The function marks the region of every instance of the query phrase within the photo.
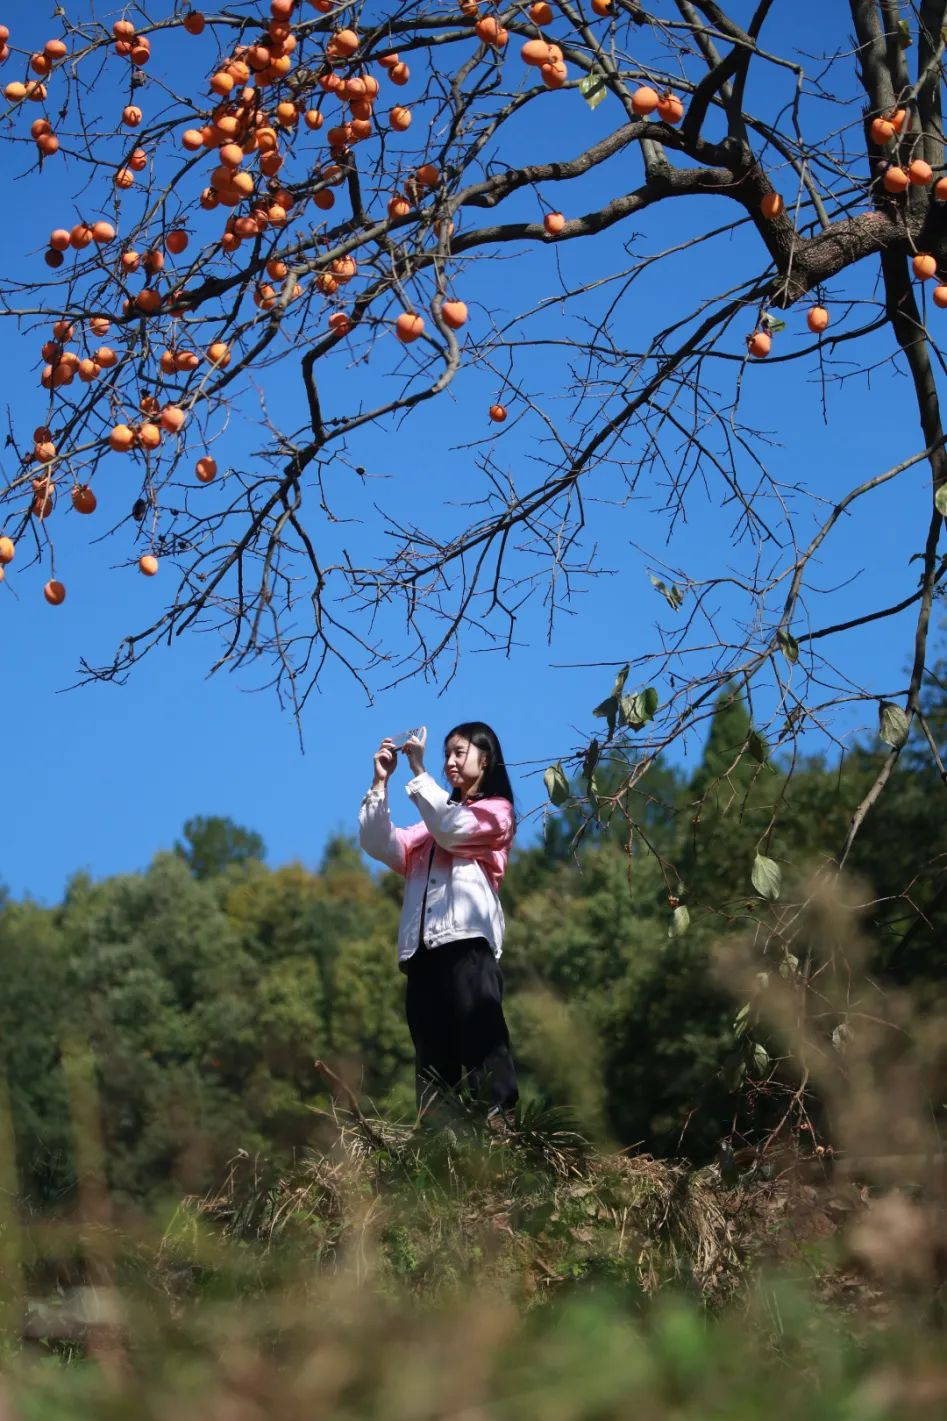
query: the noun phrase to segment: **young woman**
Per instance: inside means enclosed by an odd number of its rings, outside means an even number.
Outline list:
[[[513,795],[497,735],[483,722],[466,722],[451,729],[444,743],[444,773],[452,788],[448,794],[424,768],[425,730],[409,738],[402,749],[413,774],[405,789],[422,819],[408,830],[392,827],[386,789],[399,757],[393,741],[386,738],[374,755],[374,780],[359,809],[360,842],[365,851],[406,878],[398,941],[399,968],[407,976],[405,1010],[416,1054],[417,1104],[423,1114],[435,1098],[439,1081],[456,1090],[465,1077],[473,1097],[488,1104],[488,1120],[495,1124],[518,1099],[517,1081],[502,1004],[503,984],[500,965],[505,922],[498,896],[515,830]]]

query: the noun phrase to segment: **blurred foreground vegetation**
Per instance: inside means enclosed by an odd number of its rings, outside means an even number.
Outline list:
[[[3,1421],[85,1421],[105,1417],[288,1421],[292,1418],[555,1418],[562,1421],[625,1417],[877,1421],[943,1416],[947,1398],[944,1340],[945,1227],[942,1168],[920,1169],[907,1192],[785,1156],[768,1178],[757,1168],[727,1188],[715,1164],[702,1169],[591,1147],[560,1110],[526,1106],[508,1135],[495,1136],[460,1106],[426,1131],[334,1105],[314,1120],[313,1143],[289,1171],[241,1153],[217,1190],[133,1217],[114,1206],[90,1157],[79,1210],[56,1226],[29,1219],[3,1229],[6,1339],[0,1393]]]

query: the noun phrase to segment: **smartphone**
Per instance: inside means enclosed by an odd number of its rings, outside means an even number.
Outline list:
[[[408,740],[413,737],[423,738],[424,731],[424,727],[416,727],[398,733],[391,737],[397,750],[402,749]]]

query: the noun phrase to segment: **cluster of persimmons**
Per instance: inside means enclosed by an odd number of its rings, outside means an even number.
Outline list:
[[[213,162],[198,200],[202,211],[228,210],[218,247],[226,254],[285,225],[309,199],[323,213],[335,206],[334,189],[344,182],[343,159],[356,144],[370,138],[380,125],[376,107],[383,81],[401,89],[410,79],[409,66],[392,50],[373,55],[379,73],[370,73],[358,57],[360,35],[350,27],[335,28],[325,38],[319,71],[307,86],[286,90],[298,43],[294,27],[295,0],[271,0],[269,18],[257,43],[236,45],[208,76],[212,109],[201,124],[182,127],[178,140],[186,155],[206,153]],[[26,459],[30,516],[43,526],[57,505],[57,478],[69,465],[68,450],[58,448],[53,428],[56,395],[74,383],[91,385],[105,375],[115,390],[113,371],[134,356],[122,339],[142,321],[154,323],[149,340],[189,309],[185,287],[165,267],[187,252],[191,235],[180,221],[144,250],[120,241],[115,222],[102,218],[52,230],[44,259],[52,271],[61,268],[72,253],[98,252],[97,268],[110,260],[122,290],[118,313],[61,316],[42,345],[41,386],[51,394],[47,423],[33,430],[32,455]],[[142,392],[133,416],[117,420],[103,437],[113,452],[155,455],[165,438],[181,439],[197,394],[165,399]],[[229,343],[218,339],[202,350],[173,334],[156,360],[163,377],[226,369],[232,359]],[[70,55],[65,41],[52,39],[28,57],[34,78],[7,83],[4,96],[11,105],[48,100],[46,80]],[[298,126],[324,134],[328,153],[303,191],[278,179]],[[285,259],[272,255],[252,292],[256,307],[266,312],[302,296],[302,286]],[[403,219],[443,182],[438,166],[427,161],[417,167],[386,205],[389,220]],[[523,45],[523,62],[539,69],[546,87],[560,87],[567,77],[561,48],[540,38]],[[111,42],[117,56],[140,70],[151,58],[151,41],[128,19],[113,24]],[[332,260],[313,277],[316,290],[329,300],[357,275],[357,259],[349,254]],[[132,189],[155,155],[136,144],[111,174],[119,193]],[[480,17],[477,5],[466,0],[460,7],[483,44],[501,51],[508,35],[491,17]],[[420,339],[426,329],[423,316],[407,309],[394,320],[393,333],[405,345]],[[30,132],[43,159],[61,151],[49,117],[34,120]],[[469,320],[465,302],[445,297],[438,308],[442,326],[456,332]],[[90,485],[74,476],[68,502],[78,514],[93,514],[98,502]],[[413,120],[410,106],[393,103],[384,123],[394,133],[405,133]],[[203,450],[193,464],[198,482],[209,483],[217,473],[216,460]],[[123,106],[119,130],[139,130],[145,114],[137,102]],[[333,338],[348,335],[353,323],[345,310],[333,310],[327,321]],[[208,26],[204,15],[192,9],[180,21],[187,34],[199,37]],[[15,555],[15,541],[6,533],[0,539],[0,581]],[[44,589],[48,601],[57,606],[66,596],[62,583],[52,578]],[[566,224],[561,214],[546,214],[545,232],[556,236]],[[533,21],[547,25],[553,17],[548,4],[532,5]],[[150,552],[138,560],[146,576],[157,572],[158,560]],[[0,63],[10,55],[9,30],[0,28]],[[503,423],[508,412],[498,401],[488,408],[491,421]],[[329,15],[337,7],[329,0],[309,0],[315,10]],[[342,105],[336,123],[326,123],[327,101]],[[138,274],[145,280],[133,295],[127,282]],[[669,112],[677,122],[683,109],[676,99]]]
[[[931,186],[935,200],[940,203],[947,202],[947,176],[942,176],[935,183],[933,170],[928,162],[920,158],[912,158],[902,164],[882,158],[877,167],[879,185],[893,198],[901,197],[911,189]],[[909,137],[910,117],[907,109],[899,106],[871,119],[868,125],[868,136],[871,144],[883,153],[890,143]],[[757,358],[765,358],[772,349],[772,332],[763,324],[747,337],[748,354]],[[912,258],[913,273],[921,282],[938,277],[938,260],[931,254],[917,251]],[[785,213],[785,202],[779,193],[770,190],[760,201],[761,215],[768,220],[780,219]],[[829,312],[823,305],[815,305],[807,312],[807,324],[810,331],[819,335],[826,330],[830,322]],[[932,300],[938,308],[947,309],[947,282],[938,281],[932,290]]]
[[[304,294],[306,276],[331,309],[326,340],[331,344],[348,337],[359,317],[343,307],[345,289],[359,274],[352,252],[322,262],[277,252],[279,234],[310,202],[321,214],[332,210],[355,146],[383,133],[404,134],[413,123],[410,103],[383,100],[388,85],[399,91],[410,81],[410,67],[396,51],[338,21],[344,8],[334,0],[307,0],[324,22],[303,21],[298,0],[272,0],[256,40],[238,43],[206,70],[208,99],[203,109],[132,138],[110,175],[117,197],[149,182],[159,140],[167,138],[183,151],[187,171],[208,162],[197,204],[205,213],[223,209],[224,223],[213,243],[194,258],[186,220],[178,219],[146,242],[120,239],[116,220],[84,220],[51,231],[44,259],[53,272],[77,259],[76,274],[110,272],[120,294],[114,308],[63,312],[42,345],[41,385],[49,394],[49,409],[15,485],[29,492],[26,512],[44,531],[57,502],[57,482],[71,467],[69,440],[53,433],[57,425],[70,430],[74,412],[67,387],[103,383],[111,417],[99,440],[100,448],[153,460],[166,440],[180,453],[196,405],[210,397],[235,353],[222,337],[201,345],[189,338],[185,317],[196,309],[187,284],[216,255],[231,258],[243,243],[254,244],[247,285],[257,308],[275,320]],[[550,89],[559,89],[571,79],[562,47],[543,33],[556,17],[553,4],[537,0],[524,11],[536,32],[521,45],[520,60]],[[57,69],[74,58],[64,40],[50,38],[39,51],[25,52],[30,77],[5,85],[7,103],[45,102]],[[415,219],[426,200],[446,194],[445,179],[435,162],[415,165],[387,200],[387,218],[392,225]],[[151,40],[129,19],[119,19],[92,48],[109,46],[138,72],[152,59]],[[474,0],[459,0],[460,15],[480,45],[500,59],[510,43],[510,31]],[[644,83],[630,95],[634,114],[672,126],[684,120],[684,103],[675,93]],[[287,180],[284,170],[301,134],[326,145],[302,182]],[[882,182],[890,194],[933,179],[928,165],[887,166]],[[425,320],[402,293],[404,308],[393,322],[393,335],[406,346],[425,336]],[[442,335],[460,330],[470,317],[466,303],[457,297],[443,297],[433,310]],[[61,152],[61,138],[46,115],[29,128],[42,163]],[[551,210],[542,216],[541,231],[550,242],[583,234],[583,224]],[[232,26],[190,10],[174,21],[190,36],[231,32]],[[900,110],[873,120],[870,139],[882,146],[900,134],[907,115]],[[95,512],[96,496],[74,473],[67,505],[81,515]],[[147,102],[124,104],[115,131],[128,137],[143,126]],[[155,388],[171,385],[170,396],[118,387],[144,378],[146,358],[155,360]],[[216,460],[203,448],[194,452],[194,477],[207,484],[218,474]],[[764,324],[748,338],[750,356],[768,355],[773,337]],[[772,190],[761,199],[762,219],[784,218],[784,199]],[[829,325],[829,312],[819,304],[808,311],[808,328],[819,334]],[[8,532],[0,538],[0,580],[16,551]],[[448,247],[454,223],[439,217],[431,226],[443,249]],[[935,259],[918,253],[914,268],[921,277],[936,275]],[[612,0],[590,0],[593,15],[604,20],[612,13]],[[61,582],[46,583],[46,599],[57,605],[66,596]],[[0,64],[12,54],[9,31],[0,25]],[[137,564],[145,575],[155,574],[158,559],[148,551]],[[491,422],[505,422],[508,409],[497,400],[487,411]],[[164,202],[147,186],[153,214],[163,221]],[[947,306],[947,286],[936,287],[934,301]],[[259,251],[263,238],[273,241],[269,256]],[[146,27],[163,35],[169,24]],[[139,77],[132,90],[149,89]],[[144,279],[133,293],[130,279]]]

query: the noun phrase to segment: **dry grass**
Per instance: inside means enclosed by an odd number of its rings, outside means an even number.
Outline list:
[[[253,1241],[271,1253],[283,1247],[317,1249],[322,1266],[338,1272],[349,1260],[378,1255],[373,1270],[427,1297],[458,1282],[505,1283],[521,1303],[590,1276],[652,1294],[671,1285],[684,1285],[714,1305],[739,1293],[747,1272],[768,1257],[788,1263],[799,1250],[834,1235],[840,1222],[865,1205],[864,1195],[848,1183],[833,1184],[823,1162],[788,1158],[786,1152],[758,1160],[737,1187],[725,1188],[716,1165],[694,1170],[684,1162],[660,1160],[643,1153],[597,1153],[562,1111],[526,1110],[515,1128],[498,1137],[469,1117],[430,1133],[336,1106],[325,1115],[332,1143],[306,1156],[292,1173],[276,1174],[244,1154],[233,1160],[222,1190],[183,1202],[182,1212],[212,1222],[225,1238]]]

